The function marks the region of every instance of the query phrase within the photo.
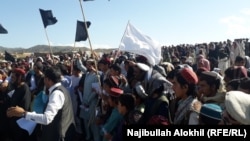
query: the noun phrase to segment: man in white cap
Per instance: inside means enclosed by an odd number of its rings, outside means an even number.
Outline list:
[[[250,125],[250,108],[249,110],[250,104],[250,95],[246,93],[239,91],[231,91],[226,93],[225,102],[225,109],[223,112],[222,119],[220,123],[222,125]]]
[[[154,69],[150,66],[143,63],[135,63],[134,71],[135,79],[140,82],[145,90],[145,92],[149,95],[153,94],[157,87],[159,87],[158,84],[164,84],[164,91],[167,93],[171,92],[172,88],[172,83],[170,82],[162,75],[156,70]]]

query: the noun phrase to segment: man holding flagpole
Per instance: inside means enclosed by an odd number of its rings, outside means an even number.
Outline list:
[[[147,67],[148,67],[147,72],[148,77],[146,82],[153,82],[152,78],[155,79],[159,79],[158,74],[163,77],[160,77],[160,79],[164,79],[167,83],[169,87],[170,86],[173,85],[168,81],[164,77],[164,76],[160,74],[158,69],[156,69],[161,61],[162,57],[161,56],[161,47],[160,43],[159,43],[148,36],[144,34],[136,28],[129,22],[128,22],[124,35],[123,35],[119,49],[122,51],[133,53],[139,55],[137,56],[142,56],[147,60],[143,62]],[[149,94],[151,93],[150,90],[151,92],[154,88],[147,87],[149,88],[147,88],[145,87],[146,90],[149,90]],[[156,70],[157,74],[157,75],[154,75]],[[158,76],[155,78],[153,77]]]
[[[161,54],[161,46],[159,43],[148,36],[143,34],[137,29],[136,29],[129,21],[124,34],[119,48],[122,51],[124,51],[140,55],[145,56],[150,64],[153,66],[160,63],[161,59],[162,59]]]
[[[51,52],[51,56],[53,56],[53,53],[51,48],[49,39],[47,34],[46,27],[52,25],[56,24],[57,22],[56,16],[55,18],[53,15],[52,10],[47,10],[39,9],[43,23],[45,32],[48,42],[49,47]],[[52,60],[54,64],[54,57],[52,57]]]
[[[134,76],[139,79],[137,80],[138,84],[142,85],[142,87],[147,95],[147,97],[152,97],[155,93],[160,91],[160,93],[167,96],[172,93],[172,83],[170,82],[156,69],[160,62],[162,58],[161,55],[161,45],[156,41],[152,39],[148,36],[143,34],[130,23],[128,23],[127,27],[123,36],[122,39],[119,49],[122,51],[128,52],[143,56],[146,58],[144,62],[130,62],[132,63],[129,63],[134,65],[134,70],[135,72],[139,72],[138,75],[140,76]],[[145,124],[145,123],[147,119],[143,117],[140,123]]]

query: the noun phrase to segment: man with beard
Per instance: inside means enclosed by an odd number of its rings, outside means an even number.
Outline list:
[[[11,74],[10,84],[13,89],[8,93],[9,99],[9,107],[20,107],[26,111],[29,110],[31,101],[31,93],[28,86],[25,82],[25,72],[24,70],[20,68],[17,68],[13,70]],[[7,115],[9,118],[9,125],[10,131],[9,131],[11,139],[14,141],[26,140],[27,141],[29,137],[28,132],[20,128],[16,121],[21,118],[19,117],[9,117],[7,113]]]
[[[81,100],[82,105],[79,107],[81,108],[80,113],[80,118],[84,119],[83,120],[83,124],[85,133],[84,134],[86,135],[85,140],[89,140],[100,141],[101,139],[100,132],[100,128],[96,123],[95,121],[96,109],[99,102],[99,97],[97,93],[92,89],[92,83],[98,83],[102,80],[99,80],[99,76],[97,75],[101,75],[98,71],[95,64],[95,60],[91,59],[88,59],[86,62],[86,67],[82,64],[79,54],[78,56],[77,63],[77,67],[86,75],[83,82],[82,102]]]

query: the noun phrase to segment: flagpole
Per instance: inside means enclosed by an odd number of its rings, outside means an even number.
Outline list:
[[[52,50],[50,44],[49,38],[48,37],[46,28],[44,28],[45,30],[45,32],[48,43],[50,50],[53,63],[54,65],[54,59]]]
[[[87,25],[85,18],[84,12],[83,11],[83,7],[81,1],[82,0],[79,0],[80,4],[81,10],[83,17],[85,27],[88,39],[91,51],[93,53],[92,45],[90,39]]]
[[[93,51],[92,46],[89,35],[87,24],[86,22],[84,13],[83,8],[81,1],[82,0],[79,0],[82,14],[83,16],[84,23],[87,35],[87,36],[89,43],[92,55],[93,54],[94,55]],[[97,63],[95,57],[94,60],[96,72],[98,79],[99,85],[101,85],[100,76],[99,78]],[[91,121],[95,119],[94,117],[93,118],[91,117],[88,123],[88,126],[90,126]],[[98,100],[96,104],[95,108],[97,107],[100,100],[100,98],[98,98]],[[93,111],[93,115],[91,116],[96,116],[95,115],[95,113],[96,109]]]
[[[120,42],[119,47],[114,59],[114,63],[116,61],[118,54],[120,51],[121,42],[123,41],[124,37],[128,27],[129,23],[130,23],[129,20],[128,20],[125,30]]]
[[[83,11],[83,7],[81,1],[82,0],[79,0],[82,14],[83,16],[84,23],[87,35],[90,47],[92,55],[94,55],[94,50],[93,52],[91,41],[89,35],[87,24],[86,19],[85,21],[85,16]],[[96,59],[94,59],[96,70],[98,67],[97,66]],[[100,79],[98,79],[100,84],[101,84],[100,81]],[[98,73],[97,74],[99,77]]]

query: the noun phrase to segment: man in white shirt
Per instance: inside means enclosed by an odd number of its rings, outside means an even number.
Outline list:
[[[22,108],[17,106],[15,107],[10,107],[7,111],[7,116],[10,117],[23,117],[27,120],[31,120],[36,122],[37,123],[42,124],[42,133],[40,139],[43,141],[54,140],[52,141],[58,140],[62,140],[67,141],[72,140],[72,139],[75,135],[75,128],[74,117],[71,99],[69,94],[67,90],[61,84],[61,73],[58,67],[51,67],[46,70],[44,74],[45,75],[44,79],[44,83],[47,90],[48,88],[49,101],[48,99],[47,105],[43,113],[29,112],[26,111]]]

